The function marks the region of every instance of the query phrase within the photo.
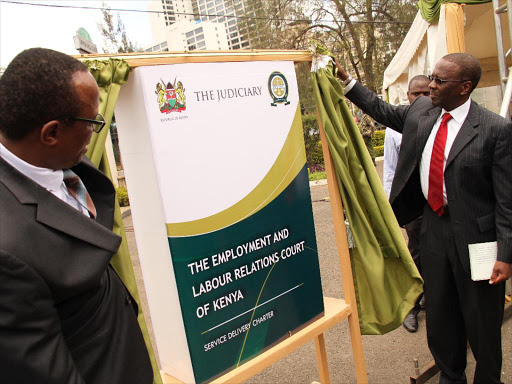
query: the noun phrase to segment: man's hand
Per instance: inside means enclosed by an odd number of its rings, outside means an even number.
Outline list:
[[[499,261],[496,261],[489,281],[489,284],[497,284],[503,281],[505,281],[512,276],[512,264]]]
[[[349,77],[349,75],[345,70],[339,63],[336,59],[335,62],[338,72],[337,71],[337,76],[343,81],[347,80]]]

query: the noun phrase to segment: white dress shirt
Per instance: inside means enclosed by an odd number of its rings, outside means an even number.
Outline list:
[[[69,192],[63,180],[63,170],[55,170],[33,166],[16,156],[0,143],[0,157],[4,159],[10,165],[24,175],[69,205],[90,217],[89,213]]]
[[[398,159],[402,137],[402,134],[399,133],[390,128],[386,128],[385,134],[384,147],[383,179],[383,186],[387,196],[389,198],[392,182],[394,177]]]
[[[431,158],[434,140],[441,123],[442,117],[447,111],[443,109],[434,125],[423,151],[420,163],[420,175],[421,187],[426,200],[428,198],[428,193],[429,175]],[[449,112],[452,117],[448,122],[448,128],[446,144],[444,154],[444,161],[443,170],[446,166],[446,161],[449,155],[451,148],[458,133],[469,112],[471,103],[471,99],[468,99],[465,103]],[[448,205],[445,182],[443,178],[443,189],[444,205]]]

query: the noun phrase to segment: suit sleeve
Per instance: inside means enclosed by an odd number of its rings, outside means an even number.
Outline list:
[[[402,133],[405,120],[409,106],[394,106],[380,99],[377,94],[369,90],[359,83],[356,82],[352,88],[345,96],[367,114],[380,123],[398,132]]]
[[[37,383],[60,384],[81,384],[85,383],[79,374],[61,332],[60,322],[50,290],[41,277],[30,267],[17,258],[9,255],[0,250],[0,381],[15,384]]]
[[[512,124],[508,123],[500,132],[496,142],[493,159],[492,172],[493,187],[496,200],[495,216],[496,234],[498,249],[497,260],[508,263],[512,263],[512,200],[511,196],[512,186]]]

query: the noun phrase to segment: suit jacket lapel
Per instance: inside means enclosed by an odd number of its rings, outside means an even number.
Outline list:
[[[478,107],[476,103],[472,101],[468,114],[455,139],[450,151],[446,164],[445,169],[447,168],[454,159],[467,144],[476,136],[478,132],[475,128],[479,125],[479,116]]]
[[[435,123],[438,118],[442,108],[435,108],[430,110],[426,116],[420,116],[420,120],[418,124],[417,132],[416,145],[418,163],[420,161],[426,143],[432,130]]]
[[[116,252],[120,243],[121,239],[110,230],[99,223],[87,217],[58,198],[28,178],[23,175],[0,158],[0,181],[14,194],[21,204],[30,204],[37,205],[37,213],[36,220],[46,225],[71,236],[107,250],[111,252]]]
[[[75,209],[48,192],[45,194],[40,194],[37,205],[37,221],[58,230],[71,236],[102,248],[114,253],[117,252],[120,242],[119,237],[110,230]]]

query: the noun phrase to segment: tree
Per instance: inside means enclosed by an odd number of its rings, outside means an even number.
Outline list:
[[[339,60],[348,68],[352,68],[357,78],[366,84],[368,88],[377,91],[382,81],[383,73],[405,36],[416,13],[417,9],[412,0],[271,0],[248,0],[257,18],[246,20],[252,48],[307,49],[311,39],[318,40],[328,47]]]
[[[115,18],[111,10],[103,0],[101,9],[103,16],[103,20],[97,24],[104,41],[104,53],[124,53],[140,51],[142,50],[137,47],[137,45],[130,40],[127,35],[124,24],[119,14],[119,12]]]

